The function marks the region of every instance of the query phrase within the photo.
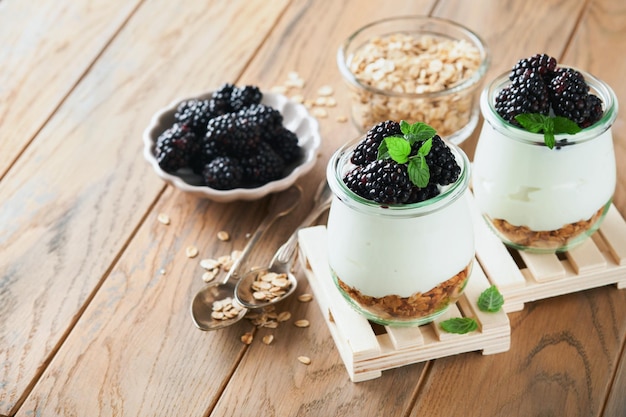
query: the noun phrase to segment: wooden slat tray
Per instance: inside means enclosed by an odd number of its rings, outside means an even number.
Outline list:
[[[533,254],[507,248],[490,229],[473,204],[469,204],[473,210],[476,238],[476,256],[491,283],[496,285],[505,298],[504,311],[509,312],[523,310],[524,303],[612,284],[616,284],[619,289],[626,288],[626,223],[615,207],[611,206],[598,232],[580,246],[562,254]]]
[[[327,257],[326,230],[325,226],[316,226],[301,230],[299,234],[300,260],[314,294],[350,377],[351,381],[358,382],[379,377],[386,370],[428,360],[462,353],[482,350],[482,354],[493,354],[507,351],[510,347],[510,326],[508,317],[503,310],[496,313],[484,313],[477,308],[476,301],[480,293],[491,285],[477,261],[474,265],[473,270],[464,293],[460,300],[443,315],[430,324],[417,327],[398,328],[373,325],[364,317],[352,309],[337,290],[330,274]],[[474,317],[479,324],[479,329],[464,335],[446,333],[440,329],[439,323],[450,317]]]

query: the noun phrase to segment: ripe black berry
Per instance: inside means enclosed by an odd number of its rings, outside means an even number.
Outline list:
[[[189,162],[189,155],[195,151],[198,145],[196,137],[192,130],[187,125],[177,123],[166,130],[157,138],[156,145],[156,158],[159,165],[164,171],[172,172],[187,166]]]
[[[214,91],[210,100],[209,101],[209,111],[212,117],[214,117],[231,112],[232,112],[232,108],[230,99],[233,90],[235,86],[229,83],[224,83],[221,87]]]
[[[363,197],[382,204],[401,204],[407,201],[411,193],[412,184],[407,173],[407,168],[405,164],[399,164],[389,158],[382,160],[375,160],[364,167],[361,173],[365,182],[362,191],[365,195]]]
[[[531,70],[533,72],[537,72],[547,83],[552,77],[552,75],[556,68],[557,64],[556,59],[546,54],[537,54],[528,58],[524,58],[519,60],[512,69],[509,78],[512,81],[524,74],[527,70]]]
[[[437,184],[442,186],[454,183],[459,177],[461,170],[451,150],[443,141],[440,136],[436,135],[432,138],[432,146],[430,152],[426,157],[426,161],[429,167],[430,173],[430,184]],[[414,148],[418,148],[414,144]]]
[[[258,126],[252,125],[245,119],[239,118],[236,113],[227,113],[210,120],[207,126],[207,132],[204,140],[215,142],[217,148],[226,155],[236,157],[241,157],[250,155],[255,153],[261,140],[260,133]]]
[[[243,87],[235,87],[232,91],[230,97],[230,103],[232,111],[236,112],[255,104],[259,104],[261,101],[263,96],[259,88],[255,86],[248,85]]]
[[[174,116],[176,121],[179,123],[188,125],[199,137],[205,136],[206,128],[209,120],[213,117],[209,110],[209,100],[191,99],[181,102],[179,105]]]
[[[220,156],[215,158],[204,167],[202,174],[206,185],[212,188],[223,190],[238,188],[242,185],[243,173],[243,168],[236,159],[224,156]]]
[[[399,122],[388,120],[377,124],[367,132],[366,136],[356,147],[351,158],[351,162],[356,165],[365,165],[375,160],[376,160],[380,144],[385,137],[396,135],[402,135]]]
[[[602,112],[598,108],[598,104],[601,109],[601,101],[598,99],[589,98],[589,88],[583,76],[580,72],[570,68],[562,68],[557,71],[555,76],[549,86],[552,100],[553,110],[556,115],[568,118],[576,123],[581,127],[590,125],[596,122],[601,116]]]
[[[499,115],[512,124],[519,125],[515,119],[515,115],[527,113],[538,113],[548,115],[550,110],[550,98],[547,86],[543,78],[535,71],[529,69],[514,79],[512,84],[501,90],[496,97],[495,104],[495,108]]]
[[[244,171],[244,181],[248,182],[251,186],[261,185],[266,183],[283,177],[285,166],[283,159],[265,142],[260,142],[256,153],[252,155],[242,159],[242,164]]]

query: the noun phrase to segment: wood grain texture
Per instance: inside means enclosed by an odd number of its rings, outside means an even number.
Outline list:
[[[165,2],[154,1],[144,5],[77,87],[0,184],[0,218],[7,219],[0,232],[0,298],[0,363],[0,412],[8,412],[17,406],[77,317],[148,211],[165,186],[142,158],[141,134],[154,111],[182,95],[214,88],[227,78],[235,80],[261,40],[254,33],[231,30],[246,22],[264,31],[270,30],[282,7],[269,9],[262,13],[254,12],[247,2],[222,4],[197,2],[184,8]],[[204,42],[215,45],[210,55],[195,48]]]
[[[579,293],[535,302],[523,312],[510,314],[512,330],[511,350],[506,354],[482,357],[478,355],[466,355],[437,360],[418,398],[412,416],[420,415],[419,410],[427,409],[435,415],[459,415],[469,409],[478,416],[599,416],[608,388],[607,381],[611,379],[626,329],[623,317],[626,313],[626,305],[623,292],[614,289],[600,288]],[[462,400],[453,401],[455,387],[462,390]],[[454,381],[471,381],[472,385],[457,387]]]
[[[75,2],[41,2],[35,7],[24,2],[7,0],[0,3],[0,42],[7,47],[0,49],[0,139],[0,179],[4,176],[9,167],[54,112],[116,33],[140,1],[136,0],[118,4],[109,1]]]
[[[349,101],[334,59],[338,45],[358,26],[386,16],[430,13],[462,22],[479,33],[489,44],[493,58],[489,79],[523,56],[545,51],[602,77],[624,98],[623,63],[614,57],[626,55],[623,2],[619,0],[530,0],[526,1],[398,0],[391,2],[283,0],[275,1],[185,2],[185,6],[163,0],[144,0],[85,75],[0,183],[0,414],[23,416],[251,416],[407,416],[622,416],[626,386],[626,292],[609,286],[528,304],[522,312],[511,314],[512,338],[510,352],[488,356],[470,353],[385,371],[379,379],[355,384],[351,383],[316,302],[302,304],[292,297],[277,308],[292,312],[292,319],[275,329],[254,330],[254,343],[245,347],[238,338],[254,328],[247,320],[219,332],[204,333],[194,328],[189,315],[189,302],[202,285],[199,259],[226,254],[242,247],[264,214],[267,201],[219,204],[193,198],[164,185],[141,158],[141,133],[153,112],[173,99],[217,87],[221,82],[254,83],[266,89],[283,83],[291,71],[296,71],[307,81],[301,94],[312,99],[321,85],[333,85],[338,103],[320,123],[323,145],[315,169],[299,182],[306,194],[297,211],[276,223],[252,262],[264,264],[307,212],[314,189],[325,174],[326,163],[334,149],[358,135],[351,123],[336,122],[335,117],[349,115]],[[620,113],[615,128],[619,173],[616,207],[626,214],[624,163],[626,126]],[[184,255],[185,246],[194,244],[201,254],[192,260]],[[296,294],[310,292],[302,271],[295,268],[301,284]],[[13,0],[0,1],[0,21],[3,10],[18,8]],[[216,240],[216,232],[226,229],[232,237],[227,243]],[[161,211],[173,218],[169,227],[156,222]],[[292,322],[303,317],[311,321],[309,328],[296,328]],[[478,131],[462,146],[471,155]],[[276,337],[270,346],[260,342],[267,333]],[[71,6],[88,8],[95,3],[85,0]],[[312,358],[308,366],[297,361],[299,355]]]
[[[626,51],[626,3],[607,0],[594,0],[587,8],[565,57],[572,65],[584,68],[610,85],[613,89],[621,106],[613,130],[615,151],[617,163],[618,181],[614,198],[614,203],[623,216],[626,214],[626,143],[626,119],[623,106],[626,101],[626,84],[623,80],[626,72],[626,61],[618,57]],[[615,379],[609,387],[603,417],[620,416],[626,414],[626,337],[626,331],[622,329],[621,338],[621,348],[616,353],[617,358],[612,362]],[[626,303],[626,297],[622,296],[622,305]]]
[[[622,180],[626,177],[626,120],[624,105],[626,98],[626,85],[623,81],[626,70],[626,60],[619,58],[619,54],[626,50],[626,3],[607,0],[595,0],[590,3],[582,17],[580,24],[563,59],[567,63],[576,67],[582,68],[606,82],[615,92],[620,106],[613,130],[615,151],[617,163],[618,181],[614,198],[614,203],[623,216],[626,212],[626,181]]]

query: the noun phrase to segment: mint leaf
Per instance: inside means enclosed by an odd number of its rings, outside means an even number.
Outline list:
[[[514,117],[523,128],[532,133],[544,133],[544,142],[550,149],[554,148],[556,142],[555,138],[555,134],[576,134],[582,130],[576,123],[569,119],[561,116],[552,117],[530,112],[529,114],[519,114]]]
[[[432,147],[432,139],[437,131],[425,123],[419,122],[412,124],[402,120],[400,125],[402,136],[393,135],[384,138],[378,148],[377,157],[378,160],[390,158],[400,164],[407,164],[407,171],[411,182],[420,188],[424,188],[428,185],[430,178],[430,170],[426,161],[426,156],[429,154]],[[411,157],[412,145],[418,142],[422,142],[416,155]]]
[[[563,133],[570,134],[575,134],[583,130],[576,123],[569,119],[561,116],[557,116],[553,118],[554,128],[554,133],[557,134]]]
[[[428,185],[430,178],[430,171],[428,165],[423,157],[419,158],[411,158],[408,163],[407,170],[409,178],[413,184],[420,188],[424,188]]]
[[[555,131],[554,126],[554,119],[552,118],[547,118],[545,119],[543,132],[544,130],[544,142],[549,149],[553,149],[553,148],[555,144],[555,139],[554,135]]]
[[[495,285],[492,285],[480,294],[477,303],[480,310],[486,312],[495,312],[499,311],[504,303],[504,298]]]
[[[389,155],[394,161],[401,164],[406,163],[411,152],[411,145],[405,139],[398,137],[394,136],[390,136],[383,139],[383,143],[385,143],[386,148]],[[380,146],[379,151],[380,153]]]
[[[535,113],[530,114],[519,114],[515,116],[515,120],[525,129],[533,133],[541,133],[543,130],[545,125],[545,121],[548,117],[541,114]]]
[[[467,317],[462,318],[454,318],[446,320],[440,323],[442,329],[449,333],[463,334],[468,333],[477,329],[478,325],[475,319]]]
[[[432,137],[431,137],[423,143],[420,147],[418,151],[418,155],[424,157],[429,154],[432,147]]]
[[[416,142],[423,141],[427,140],[431,138],[436,134],[436,130],[430,126],[422,122],[417,122],[413,124],[409,124],[407,121],[402,120],[400,124],[401,131],[406,139],[408,140],[411,145]]]

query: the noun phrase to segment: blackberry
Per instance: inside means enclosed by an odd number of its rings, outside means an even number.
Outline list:
[[[282,157],[286,164],[291,163],[299,159],[302,154],[302,150],[299,145],[297,135],[293,132],[281,125],[280,127],[270,133],[266,131],[262,136],[265,140],[272,148],[275,151]]]
[[[365,182],[363,186],[364,198],[383,204],[402,204],[406,202],[410,196],[411,192],[412,184],[409,178],[406,165],[397,163],[390,159],[384,159],[371,162],[363,168],[361,174],[364,178],[360,180]]]
[[[376,159],[378,154],[378,148],[385,137],[396,135],[402,135],[399,122],[388,120],[377,124],[367,132],[366,136],[355,148],[352,156],[351,157],[351,162],[356,165],[366,165]]]
[[[589,116],[578,125],[582,128],[586,128],[594,124],[602,118],[603,112],[603,105],[601,99],[595,95],[589,94],[586,99],[586,103],[585,105],[588,112]]]
[[[190,156],[189,165],[195,173],[201,175],[203,170],[206,165],[214,159],[220,156],[226,156],[225,152],[220,149],[215,141],[205,138],[200,144],[197,152],[196,152]]]
[[[537,71],[527,70],[525,72],[513,80],[512,84],[501,90],[497,94],[494,107],[497,113],[511,124],[520,125],[515,119],[515,115],[527,113],[538,113],[548,115],[550,111],[550,97],[547,85]]]
[[[426,157],[426,161],[429,167],[430,173],[430,178],[429,183],[432,184],[447,185],[456,181],[460,175],[461,169],[456,160],[451,150],[443,141],[439,135],[435,135],[432,139],[432,146],[430,151]],[[421,143],[414,145],[415,154],[421,145]]]
[[[557,71],[555,76],[549,86],[554,114],[558,116],[566,117],[580,125],[588,120],[590,116],[590,110],[587,106],[587,98],[589,95],[589,88],[583,76],[580,72],[570,68],[562,68]],[[588,103],[593,107],[595,102]]]
[[[219,156],[214,159],[205,166],[202,172],[202,175],[206,185],[212,188],[223,190],[238,188],[242,185],[243,173],[243,169],[239,162],[233,158],[223,156]]]
[[[251,124],[247,119],[239,118],[236,113],[227,113],[210,120],[207,126],[207,132],[204,141],[211,141],[215,142],[217,150],[226,155],[238,157],[250,155],[256,152],[257,147],[261,140],[260,135],[259,127]]]
[[[260,104],[254,104],[246,108],[242,109],[238,112],[238,117],[247,119],[251,125],[252,124],[259,126],[262,131],[272,132],[282,126],[283,122],[283,116],[279,111],[270,106],[258,103]]]
[[[353,191],[356,194],[364,198],[367,198],[367,194],[365,190],[365,177],[363,174],[364,166],[357,166],[352,169],[343,177],[343,181],[349,189]]]
[[[411,189],[410,196],[406,202],[407,204],[412,203],[416,203],[424,201],[432,198],[439,195],[440,191],[439,187],[433,183],[429,183],[426,187],[420,188],[414,185]]]
[[[528,70],[536,72],[547,82],[551,79],[556,68],[557,64],[556,59],[546,54],[537,54],[528,58],[520,59],[512,69],[509,78],[512,81],[522,75]]]
[[[230,104],[233,111],[238,111],[244,108],[246,108],[254,104],[259,104],[262,99],[262,94],[259,88],[255,86],[245,86],[243,87],[235,87],[232,91],[230,97]]]
[[[260,142],[255,154],[241,160],[244,172],[244,180],[252,186],[261,185],[283,177],[285,168],[284,160],[265,142]]]
[[[174,117],[177,122],[186,124],[191,127],[196,134],[201,137],[205,134],[208,121],[213,117],[209,109],[209,100],[192,99],[183,101],[179,104],[175,113]]]
[[[187,166],[189,161],[189,155],[196,151],[198,146],[196,137],[192,130],[185,124],[176,123],[166,130],[157,138],[156,145],[156,158],[159,165],[164,171],[172,172]]]
[[[232,112],[231,100],[231,95],[235,87],[234,85],[229,83],[224,83],[218,90],[214,91],[210,100],[209,101],[209,111],[213,117],[221,115]]]

